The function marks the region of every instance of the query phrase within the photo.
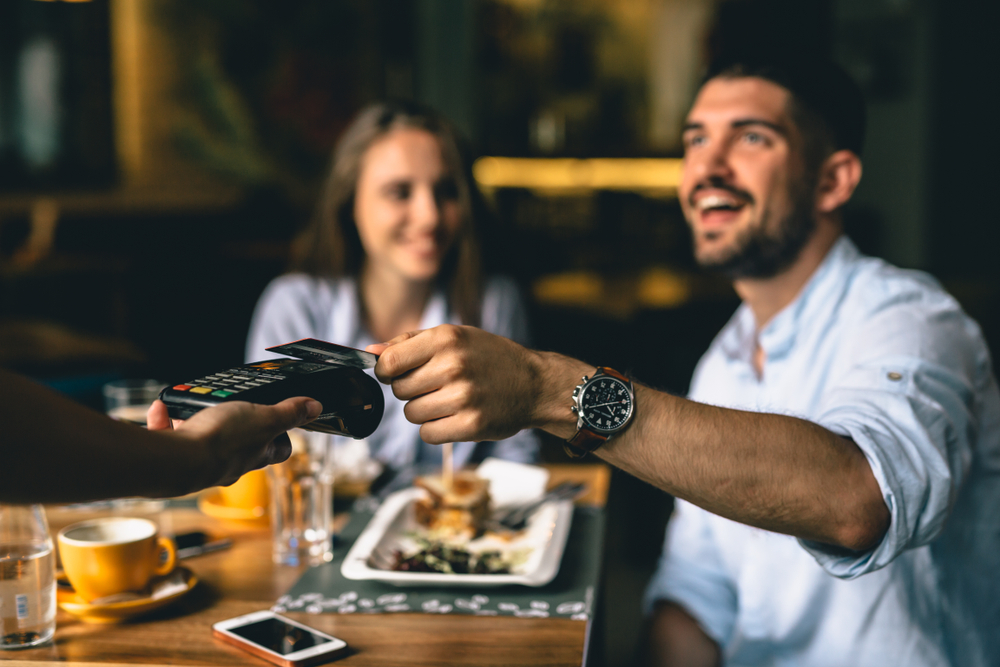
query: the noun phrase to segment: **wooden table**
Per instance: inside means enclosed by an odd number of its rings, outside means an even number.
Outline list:
[[[174,604],[135,621],[116,625],[87,624],[60,609],[55,637],[51,645],[20,651],[0,651],[0,660],[34,665],[45,664],[243,665],[270,664],[212,639],[211,624],[260,609],[267,609],[296,582],[303,569],[272,564],[270,530],[222,523],[193,509],[167,509],[175,532],[198,529],[232,536],[233,548],[183,561],[201,580],[196,588]],[[590,623],[555,618],[539,619],[418,614],[345,615],[331,614],[314,615],[289,612],[289,616],[346,641],[353,652],[333,664],[346,666],[461,665],[581,665],[584,661]],[[589,493],[577,502],[604,506],[610,475],[606,465],[549,465],[552,485],[571,479],[589,482]],[[79,512],[50,508],[48,517],[53,531],[81,518]]]

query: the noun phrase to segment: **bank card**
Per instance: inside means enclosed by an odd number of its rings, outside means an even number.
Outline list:
[[[356,367],[364,370],[374,368],[378,359],[378,355],[361,350],[315,339],[308,338],[268,348],[267,351],[310,361]]]

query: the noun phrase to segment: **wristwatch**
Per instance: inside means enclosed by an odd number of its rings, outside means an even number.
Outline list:
[[[581,383],[574,389],[572,412],[577,415],[577,433],[563,445],[566,454],[572,458],[579,458],[598,449],[609,439],[624,430],[632,421],[635,410],[635,396],[632,383],[624,375],[610,368],[599,367],[592,377],[584,376]]]

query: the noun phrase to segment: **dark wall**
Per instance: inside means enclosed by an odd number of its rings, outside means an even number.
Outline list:
[[[1000,226],[997,213],[991,201],[1000,173],[996,158],[1000,153],[1000,132],[994,95],[1000,76],[1000,42],[997,38],[998,4],[984,0],[938,0],[934,5],[934,25],[933,116],[931,132],[932,166],[930,184],[930,209],[932,220],[931,268],[942,276],[1000,280],[1000,263],[996,260],[1000,246]]]

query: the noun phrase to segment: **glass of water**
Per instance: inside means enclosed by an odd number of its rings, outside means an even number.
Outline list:
[[[106,413],[114,419],[144,426],[146,425],[146,413],[152,402],[158,398],[160,392],[166,385],[162,382],[150,379],[126,379],[107,383],[102,387]]]
[[[275,563],[297,566],[301,564],[318,565],[333,560],[332,510],[334,473],[331,437],[325,434],[294,430],[288,433],[293,445],[293,453],[285,462],[267,467],[271,486],[271,519],[273,538],[273,559]]]
[[[56,596],[54,548],[43,507],[39,505],[0,505],[0,649],[16,649],[36,646],[52,639],[56,625]]]
[[[142,427],[146,427],[146,414],[152,402],[158,398],[160,392],[166,385],[162,382],[152,379],[126,379],[107,383],[102,388],[106,413],[115,420],[134,424]],[[116,513],[146,517],[160,523],[156,517],[162,512],[166,505],[166,501],[135,498],[112,500],[112,506]],[[161,526],[161,530],[166,533],[172,532]]]

